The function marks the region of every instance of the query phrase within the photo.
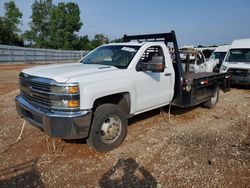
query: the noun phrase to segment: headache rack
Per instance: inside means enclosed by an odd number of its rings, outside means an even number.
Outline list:
[[[176,71],[182,71],[182,76],[183,74],[183,68],[182,70],[181,64],[180,55],[178,46],[176,36],[174,31],[169,32],[171,33],[163,33],[153,34],[135,35],[124,35],[123,40],[125,42],[135,41],[140,42],[164,42],[167,47],[169,42],[173,44],[175,59],[176,64],[180,65],[180,67],[177,68],[181,70]]]

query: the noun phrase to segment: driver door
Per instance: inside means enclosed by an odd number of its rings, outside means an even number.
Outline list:
[[[171,97],[170,91],[173,90],[170,80],[173,79],[173,75],[172,75],[170,70],[166,67],[165,66],[164,72],[158,72],[146,71],[138,70],[138,67],[137,69],[136,76],[136,93],[137,97],[136,104],[136,113],[138,113],[148,110],[146,109],[151,109],[168,104],[169,104],[171,100],[172,95]],[[161,46],[151,46],[145,50],[138,63],[137,62],[137,67],[141,65],[140,64],[146,63],[150,63],[150,60],[151,62],[153,56],[164,56],[163,50]],[[165,59],[164,57],[164,61],[166,61],[166,57]],[[167,64],[166,62],[164,63]]]

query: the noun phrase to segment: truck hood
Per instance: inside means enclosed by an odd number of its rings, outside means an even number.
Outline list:
[[[246,69],[250,69],[250,63],[238,62],[229,62],[231,63],[227,62],[223,62],[223,65],[229,68],[239,68]]]
[[[65,64],[58,64],[38,66],[36,67],[25,69],[21,72],[34,76],[35,76],[47,78],[55,80],[57,82],[64,83],[71,79],[75,77],[92,74],[99,73],[108,72],[118,70],[116,67],[105,65],[90,64],[74,63],[69,63]]]

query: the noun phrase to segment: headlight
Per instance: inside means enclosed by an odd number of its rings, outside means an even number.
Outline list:
[[[228,68],[226,66],[222,65],[221,64],[220,70],[222,71],[224,71]]]
[[[52,86],[51,88],[51,92],[53,93],[66,94],[75,94],[79,93],[79,86]]]
[[[66,100],[62,99],[64,100],[52,100],[51,102],[52,108],[57,109],[63,109],[74,108],[78,108],[79,106],[79,100]]]
[[[51,86],[51,93],[53,94],[53,98],[51,101],[51,105],[52,109],[76,109],[80,107],[79,87],[79,86],[74,84],[70,85],[59,85]]]

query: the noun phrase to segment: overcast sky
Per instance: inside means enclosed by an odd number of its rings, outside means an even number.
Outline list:
[[[250,38],[250,0],[164,0],[74,0],[79,5],[81,12],[81,19],[84,24],[79,33],[81,35],[87,35],[91,38],[97,33],[102,33],[106,35],[111,39],[122,37],[125,34],[136,34],[153,33],[168,32],[175,29],[177,35],[177,39],[180,45],[189,44],[199,45],[197,44],[207,45],[231,43],[233,39],[246,38]],[[21,27],[23,31],[30,29],[28,24],[32,12],[31,7],[34,0],[16,0],[16,4],[23,14],[22,20],[23,24]],[[4,15],[3,5],[7,0],[0,0],[0,15]],[[69,0],[54,0],[53,3],[56,4],[59,2],[69,2]]]

